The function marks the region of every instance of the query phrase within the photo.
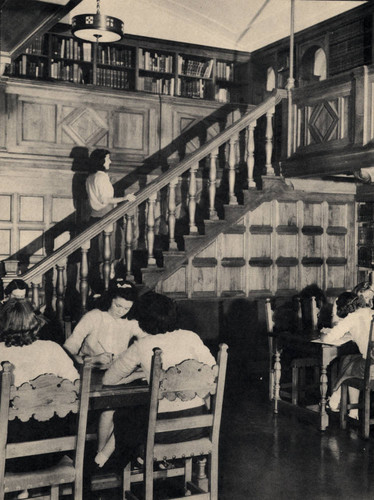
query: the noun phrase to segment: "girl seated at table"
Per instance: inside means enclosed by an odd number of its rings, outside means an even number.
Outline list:
[[[347,379],[352,377],[363,378],[364,374],[366,353],[369,338],[371,321],[373,316],[373,310],[368,307],[367,308],[358,295],[352,292],[345,292],[340,294],[336,302],[337,310],[337,316],[342,319],[332,328],[323,328],[321,331],[321,339],[326,342],[338,340],[348,333],[350,334],[349,339],[354,341],[357,344],[360,354],[347,355],[342,357],[339,370],[338,378],[332,390],[332,394],[329,400],[329,406],[332,411],[339,411],[341,391],[340,387],[342,382]],[[353,388],[349,388],[349,397],[351,403],[358,403],[359,397],[359,391]],[[354,409],[349,412],[350,418],[358,418],[358,409]]]
[[[134,318],[134,304],[137,298],[137,290],[133,283],[121,279],[117,279],[111,284],[107,293],[104,297],[101,309],[96,308],[86,313],[79,322],[75,328],[71,336],[65,341],[64,346],[70,354],[72,354],[78,362],[82,362],[82,356],[87,355],[91,356],[93,361],[104,365],[109,363],[122,352],[127,349],[130,339],[135,336],[139,338],[146,335],[140,328],[138,323]]]
[[[191,331],[177,329],[177,311],[175,302],[168,297],[151,291],[139,299],[139,326],[150,335],[144,338],[140,339],[118,357],[106,372],[102,382],[109,385],[127,383],[134,380],[134,372],[140,365],[149,383],[153,351],[156,346],[162,349],[162,358],[164,370],[187,359],[195,359],[210,366],[216,365],[216,361],[198,335]],[[145,405],[131,408],[117,409],[114,414],[114,432],[110,437],[107,443],[95,459],[97,466],[102,467],[115,450],[115,457],[122,466],[126,465],[130,460],[138,457],[137,450],[145,443],[148,420],[148,409]],[[165,418],[170,417],[198,415],[203,414],[205,410],[205,405],[203,400],[197,396],[193,400],[184,402],[179,400],[171,401],[164,399],[159,403],[159,410]],[[201,438],[205,435],[205,429],[189,429],[181,431],[174,431],[163,437],[162,443],[184,441]]]
[[[14,385],[18,387],[24,383],[34,379],[42,374],[51,373],[73,382],[80,377],[72,361],[60,345],[52,341],[39,339],[39,334],[41,322],[28,300],[11,298],[7,302],[2,309],[0,321],[1,328],[0,341],[0,362],[8,361],[14,365]],[[54,416],[49,422],[40,422],[31,420],[25,423],[17,419],[10,421],[8,431],[8,441],[12,442],[35,439],[43,435],[47,438],[49,436],[64,435],[69,422]],[[28,458],[7,461],[7,469],[16,472],[28,470],[35,470],[53,465],[62,458],[60,453],[56,455],[41,455],[33,458],[32,463]],[[28,498],[27,490],[20,494],[17,498]]]

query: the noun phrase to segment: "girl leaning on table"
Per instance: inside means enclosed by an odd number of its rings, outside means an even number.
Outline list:
[[[138,321],[134,319],[134,305],[137,299],[137,291],[135,285],[120,278],[111,283],[107,293],[104,297],[103,310],[94,309],[86,313],[79,322],[71,335],[64,343],[65,349],[81,364],[83,356],[88,355],[92,358],[93,362],[103,366],[108,365],[128,348],[129,343],[132,337],[141,338],[147,335],[139,326]],[[98,451],[101,451],[113,429],[112,420],[113,411],[109,410],[101,413],[99,418]]]
[[[345,380],[352,377],[363,378],[365,366],[365,361],[372,317],[374,312],[365,302],[360,296],[352,292],[345,292],[340,294],[336,302],[336,307],[337,317],[341,319],[331,328],[323,328],[321,338],[325,342],[332,342],[344,337],[345,334],[350,334],[349,339],[355,342],[361,354],[355,354],[343,356],[340,364],[338,378],[332,390],[332,394],[329,400],[329,406],[332,411],[339,411],[339,407],[341,394],[341,383]],[[349,398],[351,403],[358,403],[359,397],[359,391],[354,388],[349,388]],[[358,409],[349,410],[349,417],[358,419]]]

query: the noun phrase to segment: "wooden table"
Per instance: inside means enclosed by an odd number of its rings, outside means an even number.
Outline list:
[[[274,342],[274,358],[273,373],[268,374],[273,378],[273,394],[274,412],[277,413],[279,406],[283,405],[293,409],[301,410],[306,416],[317,418],[320,430],[325,430],[329,423],[329,416],[326,411],[326,407],[328,384],[327,368],[332,361],[344,354],[356,352],[356,346],[351,342],[349,337],[345,337],[343,341],[338,344],[329,344],[319,340],[320,332],[316,331],[303,331],[299,333],[280,332],[271,334]],[[320,365],[320,398],[318,409],[306,407],[297,406],[291,402],[280,398],[280,384],[282,369],[282,353],[283,349],[288,347],[293,349],[297,352],[305,356],[310,356],[319,359]]]
[[[121,384],[109,386],[104,386],[102,383],[102,379],[104,372],[104,370],[94,368],[92,372],[89,405],[89,410],[99,410],[114,409],[122,407],[129,407],[138,405],[147,404],[149,400],[149,384],[145,381],[138,380],[128,384]]]

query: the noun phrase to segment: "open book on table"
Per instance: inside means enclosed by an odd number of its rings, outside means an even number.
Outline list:
[[[311,342],[324,344],[338,346],[342,345],[352,340],[352,337],[350,333],[349,332],[344,335],[345,336],[338,338],[340,339],[325,341],[327,340],[317,339],[313,339]]]

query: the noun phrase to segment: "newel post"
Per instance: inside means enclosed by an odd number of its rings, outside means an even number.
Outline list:
[[[9,282],[16,278],[17,278],[18,274],[19,261],[17,260],[5,260],[4,262],[3,260],[5,271],[5,275],[2,279],[4,290],[5,288]]]

